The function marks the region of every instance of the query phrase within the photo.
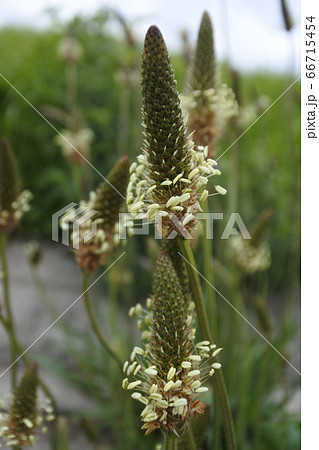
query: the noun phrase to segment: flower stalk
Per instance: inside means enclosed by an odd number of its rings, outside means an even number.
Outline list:
[[[20,182],[17,165],[14,153],[8,141],[2,137],[0,144],[0,254],[2,274],[3,293],[5,310],[5,316],[0,312],[2,318],[1,320],[7,331],[10,343],[10,365],[12,365],[11,372],[11,385],[13,390],[16,386],[17,365],[13,364],[16,358],[16,353],[13,341],[15,337],[15,327],[11,304],[9,286],[9,270],[7,260],[7,236],[19,223],[25,211],[29,210],[28,200],[31,195],[28,191],[21,192]]]
[[[188,240],[184,239],[179,236],[178,239],[181,253],[187,262],[187,267],[193,300],[195,302],[199,328],[203,339],[214,342],[212,338],[207,315],[204,303],[203,295],[194,257]],[[215,388],[216,388],[222,411],[225,430],[225,436],[228,450],[233,450],[237,449],[233,420],[226,386],[222,371],[218,370],[214,382]]]
[[[0,232],[0,249],[1,259],[2,275],[3,291],[4,301],[6,313],[6,318],[3,317],[2,312],[0,312],[3,321],[6,325],[6,329],[9,337],[10,345],[10,365],[13,364],[11,368],[10,372],[11,378],[11,386],[13,390],[16,386],[17,374],[17,366],[14,362],[16,358],[16,352],[14,344],[15,332],[15,326],[12,311],[10,298],[9,285],[9,271],[7,261],[7,239],[6,234]]]
[[[174,434],[170,433],[164,433],[164,450],[177,450],[177,438]]]
[[[27,354],[28,353],[25,353],[24,349],[17,339],[16,335],[14,334],[9,338],[11,339],[15,349],[17,355],[17,353],[22,356],[21,357],[27,367],[31,362]],[[57,406],[54,398],[50,390],[47,386],[45,382],[39,377],[38,378],[38,383],[41,388],[46,395],[50,400],[50,401],[55,413],[57,410]],[[9,330],[7,320],[0,313],[0,321],[5,329],[9,336]]]
[[[117,364],[121,370],[123,366],[123,362],[119,356],[108,341],[104,335],[97,320],[92,307],[88,292],[89,288],[88,282],[89,276],[87,273],[83,272],[82,279],[82,288],[84,303],[89,320],[93,331],[101,344],[106,351]]]

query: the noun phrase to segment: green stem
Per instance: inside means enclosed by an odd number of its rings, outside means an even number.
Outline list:
[[[188,263],[186,263],[192,294],[192,296],[196,306],[197,317],[200,330],[203,339],[214,343],[213,339],[211,335],[209,324],[205,308],[201,286],[194,257],[188,241],[179,236],[178,240],[182,256],[185,258]],[[228,450],[232,450],[236,449],[236,441],[232,415],[226,385],[224,379],[222,370],[220,369],[216,371],[213,379],[215,387],[217,391],[224,422],[226,442]]]
[[[229,211],[228,209],[229,217],[232,213],[237,212],[238,203],[239,187],[239,149],[238,145],[235,145],[232,150],[232,155],[230,163],[231,163],[230,172],[230,178],[231,182],[229,184],[230,188],[229,189]]]
[[[55,320],[58,316],[57,310],[49,298],[45,287],[40,277],[37,267],[33,267],[31,264],[30,269],[32,280],[39,295],[40,300],[43,305],[49,314],[50,314],[51,318]],[[61,326],[62,321],[59,321],[57,325]]]
[[[71,116],[73,115],[76,108],[77,86],[77,68],[75,63],[70,63],[66,65],[65,77],[66,75],[66,100],[67,100],[66,104],[68,112]]]
[[[12,363],[14,363],[16,359],[16,355],[15,348],[13,343],[13,339],[15,335],[15,328],[11,305],[9,287],[9,273],[7,261],[7,239],[5,233],[0,233],[0,249],[1,257],[2,271],[3,291],[5,308],[6,312],[6,316],[7,330],[10,343],[10,365],[13,364],[11,368],[10,372],[11,376],[11,385],[13,391],[16,387],[17,377],[17,365]]]
[[[214,285],[213,258],[213,240],[203,235],[202,238],[202,247],[203,261],[204,275],[211,285]],[[207,305],[207,310],[211,332],[218,340],[218,322],[217,317],[218,317],[215,291],[207,283],[205,293]],[[218,402],[218,397],[214,396],[214,410],[213,435],[212,450],[219,450],[220,440],[220,434],[219,430],[220,424],[220,413],[221,413]],[[208,198],[203,204],[203,212],[209,212]]]
[[[213,433],[212,450],[219,450],[220,448],[220,411],[218,403],[218,399],[216,395],[214,397],[214,406],[213,427]]]
[[[187,430],[188,440],[188,445],[190,450],[197,450],[196,447],[196,442],[195,440],[193,431],[191,423],[189,423],[188,432]]]
[[[75,191],[75,193],[79,199],[83,198],[86,195],[83,188],[83,183],[82,168],[80,164],[71,161],[70,163],[71,169],[72,180]]]
[[[101,330],[93,310],[88,293],[88,281],[89,277],[87,273],[83,273],[82,282],[82,289],[85,307],[93,330],[101,344],[118,365],[121,370],[123,366],[123,362],[114,349],[113,349],[104,336]]]
[[[256,395],[254,403],[255,414],[254,431],[253,437],[254,447],[257,450],[261,449],[260,437],[261,439],[260,432],[260,428],[262,408],[263,399],[265,391],[267,375],[267,371],[269,363],[269,359],[271,352],[268,345],[262,358],[261,359],[261,363],[260,372],[257,381],[256,391]]]
[[[262,411],[263,401],[265,393],[265,389],[267,385],[267,372],[269,368],[269,359],[271,355],[271,349],[268,345],[261,359],[259,375],[257,381],[256,388],[256,392],[254,404],[254,412],[255,422],[253,440],[254,444],[254,448],[257,450],[261,448],[261,444],[260,427]],[[268,290],[268,280],[267,273],[259,274],[261,288],[260,292],[265,302],[267,302]],[[271,331],[264,329],[265,337],[271,342]]]
[[[202,248],[204,268],[204,275],[207,280],[214,286],[214,275],[212,266],[213,258],[213,243],[212,239],[208,238],[204,235],[202,238]],[[207,308],[211,331],[216,338],[218,336],[218,332],[217,325],[218,324],[217,317],[217,309],[215,292],[208,284],[205,292],[207,303]],[[203,204],[203,212],[210,212],[207,199]]]
[[[30,362],[30,360],[22,347],[18,341],[16,335],[13,316],[11,306],[9,292],[9,278],[7,260],[6,243],[6,235],[1,233],[0,234],[0,248],[2,268],[3,275],[4,297],[7,318],[5,318],[0,312],[0,321],[6,331],[10,341],[11,363],[12,364],[11,371],[11,386],[13,391],[15,389],[17,380],[17,363],[13,364],[15,361],[18,354],[22,355],[21,357],[27,366]],[[55,413],[56,415],[57,407],[54,398],[46,384],[39,378],[38,380],[39,385],[50,400]],[[20,446],[15,446],[13,450],[21,450]]]
[[[25,363],[27,365],[29,365],[31,361],[30,359],[24,351],[25,351],[21,345],[18,341],[15,335],[13,336],[12,337],[12,342],[16,353],[22,355],[21,358]],[[51,392],[44,382],[39,378],[38,377],[38,381],[39,385],[50,400],[56,416],[57,408],[56,403],[53,396]],[[1,314],[0,316],[0,320],[7,332],[8,334],[9,332],[8,323]]]
[[[174,434],[170,433],[165,433],[164,436],[164,450],[177,450],[177,438]]]

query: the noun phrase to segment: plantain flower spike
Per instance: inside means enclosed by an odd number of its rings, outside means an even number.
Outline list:
[[[196,145],[209,147],[208,155],[214,159],[215,151],[215,141],[222,129],[228,119],[238,114],[238,106],[233,91],[224,84],[218,85],[216,66],[216,59],[214,47],[213,30],[212,22],[208,13],[204,12],[201,21],[194,58],[188,76],[186,93],[182,98],[183,109],[188,117],[188,122],[189,130],[194,132],[193,138]]]
[[[85,208],[87,215],[91,211],[91,216],[71,234],[72,246],[76,255],[76,259],[79,266],[82,270],[88,273],[92,272],[105,263],[106,254],[112,252],[118,243],[119,233],[119,213],[125,197],[129,174],[129,160],[126,155],[120,159],[107,176],[106,180],[102,182],[96,191],[90,193],[90,198],[88,202],[82,201],[80,206]],[[65,214],[61,220],[61,227],[66,230],[72,220],[77,218],[78,213],[76,209],[72,209]],[[94,232],[95,225],[97,230]]]
[[[19,223],[24,213],[29,210],[29,201],[32,196],[30,192],[26,190],[21,192],[20,183],[17,166],[14,153],[8,141],[2,137],[0,145],[0,232],[8,233],[14,229]]]
[[[217,164],[214,160],[206,158],[208,149],[203,147],[194,148],[194,144],[188,133],[183,117],[173,71],[165,42],[159,29],[155,26],[151,26],[146,35],[142,60],[142,84],[144,141],[141,155],[137,156],[138,162],[133,163],[130,169],[131,174],[127,192],[127,204],[128,210],[135,219],[147,219],[150,223],[160,217],[163,230],[166,237],[175,227],[172,220],[173,216],[187,229],[191,229],[196,222],[195,218],[196,212],[200,210],[199,201],[208,196],[208,191],[201,189],[208,183],[208,176],[221,174],[215,167]]]
[[[192,327],[194,303],[186,305],[181,286],[173,265],[167,253],[163,251],[158,256],[153,285],[153,296],[146,301],[147,309],[138,304],[130,310],[129,315],[137,314],[139,327],[142,332],[143,347],[135,347],[131,355],[130,361],[126,361],[123,368],[125,376],[121,386],[125,389],[132,392],[131,397],[145,406],[140,416],[144,423],[142,427],[146,435],[157,429],[178,435],[182,434],[188,426],[190,418],[204,412],[206,405],[197,398],[209,389],[203,385],[207,380],[221,365],[210,360],[222,350],[206,341],[194,344],[195,331]]]
[[[37,393],[38,383],[37,372],[37,368],[35,364],[31,364],[26,370],[22,378],[11,399],[11,404],[8,408],[5,404],[0,408],[7,411],[0,414],[0,436],[5,442],[8,447],[13,446],[33,446],[36,439],[38,431],[45,433],[47,428],[43,425],[45,421],[50,421],[54,420],[53,407],[48,399],[43,399],[39,401]]]

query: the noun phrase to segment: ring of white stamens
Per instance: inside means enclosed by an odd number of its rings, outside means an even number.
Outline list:
[[[207,158],[208,148],[199,146],[194,150],[192,141],[189,141],[189,152],[191,156],[188,174],[185,169],[171,179],[167,178],[162,181],[156,181],[152,176],[152,169],[148,161],[148,153],[143,154],[138,156],[138,164],[131,165],[131,175],[127,190],[127,202],[128,210],[132,215],[134,219],[141,219],[145,218],[152,222],[156,214],[163,217],[167,217],[171,213],[181,213],[183,226],[189,225],[195,219],[196,213],[201,210],[199,202],[205,200],[209,194],[207,189],[201,192],[202,186],[206,185],[208,181],[208,177],[215,175],[220,175],[220,171],[214,168],[218,164],[213,159]],[[225,193],[224,189],[217,185],[218,193]]]
[[[152,327],[153,318],[152,314],[153,298],[148,298],[146,308],[143,308],[140,304],[130,309],[130,315],[137,315],[140,330],[142,334],[146,333],[144,343],[145,347],[134,347],[131,356],[131,360],[124,363],[123,370],[127,377],[122,382],[123,389],[135,391],[130,396],[135,400],[143,404],[144,408],[141,414],[141,418],[144,423],[143,427],[148,433],[159,427],[171,431],[170,424],[183,423],[195,412],[197,407],[204,404],[196,399],[207,392],[208,388],[202,385],[222,366],[219,362],[210,360],[222,350],[208,341],[202,341],[194,345],[181,363],[167,368],[163,371],[158,360],[152,354],[152,348],[150,344],[152,336]],[[189,323],[190,328],[192,323],[192,311],[195,305],[191,304],[188,311]]]

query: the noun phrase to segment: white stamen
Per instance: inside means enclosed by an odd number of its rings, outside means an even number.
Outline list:
[[[216,185],[214,186],[216,190],[219,194],[224,195],[227,193],[227,190],[219,185]]]

